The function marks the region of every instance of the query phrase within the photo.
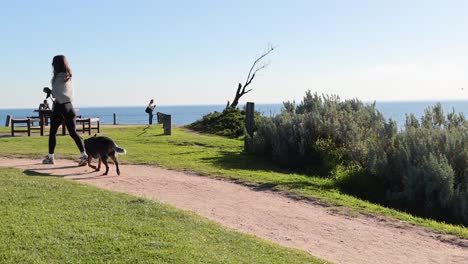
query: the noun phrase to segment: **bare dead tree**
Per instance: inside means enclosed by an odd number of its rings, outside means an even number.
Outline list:
[[[270,64],[268,63],[262,63],[262,59],[263,59],[275,49],[277,47],[271,46],[270,45],[269,49],[259,56],[253,63],[247,76],[246,80],[244,84],[239,83],[238,86],[234,100],[230,104],[228,100],[228,102],[226,108],[236,108],[239,102],[239,99],[244,95],[251,91],[252,91],[252,89],[246,90],[246,89],[251,83],[255,77],[257,72],[258,72],[265,68]]]

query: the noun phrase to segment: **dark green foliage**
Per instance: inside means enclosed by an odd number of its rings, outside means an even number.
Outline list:
[[[278,116],[263,120],[257,124],[257,132],[255,136],[255,144],[257,153],[261,153],[270,156],[272,160],[284,166],[296,168],[305,166],[318,161],[322,164],[329,164],[325,167],[331,167],[350,160],[355,161],[362,165],[367,162],[367,143],[376,141],[379,133],[385,126],[384,117],[376,110],[375,105],[366,105],[355,99],[341,102],[338,96],[319,96],[308,91],[302,102],[296,107],[290,102],[285,103],[285,110]],[[387,129],[393,131],[391,127]]]
[[[361,167],[354,165],[349,166],[337,166],[334,172],[335,180],[336,184],[340,189],[346,193],[366,199],[379,204],[385,203],[385,197],[381,194],[385,194],[385,190],[383,186],[377,177],[373,177],[368,174]]]
[[[299,170],[316,167],[329,172],[321,175],[334,176],[343,190],[365,198],[381,201],[421,215],[458,223],[468,224],[468,123],[462,113],[458,114],[453,112],[445,116],[440,104],[428,108],[420,121],[412,114],[407,115],[405,129],[399,131],[394,121],[385,119],[381,113],[375,108],[375,104],[367,105],[356,99],[340,101],[339,97],[313,94],[309,90],[302,102],[296,106],[294,102],[286,102],[282,113],[278,116],[259,120],[254,138],[255,150],[257,154],[266,156],[282,166],[290,169]],[[337,174],[341,167],[342,172]]]
[[[241,110],[237,108],[228,108],[220,112],[216,111],[208,114],[202,117],[202,119],[198,120],[191,124],[187,125],[187,127],[196,131],[218,135],[232,138],[236,138],[245,135],[245,110]],[[255,112],[255,123],[257,123],[262,117],[259,112]]]
[[[430,154],[420,158],[418,166],[407,164],[400,173],[403,177],[401,184],[401,190],[390,193],[391,197],[400,201],[404,208],[427,215],[431,215],[435,217],[441,217],[449,212],[450,203],[453,199],[453,171],[445,157],[438,159],[434,155]]]
[[[187,127],[196,131],[234,138],[244,135],[245,123],[245,111],[240,110],[237,108],[228,108],[221,112],[216,111],[208,114],[202,117],[202,119],[198,120],[193,123],[188,125]]]
[[[202,119],[198,120],[187,126],[189,128],[200,132],[214,134],[227,137],[234,138],[242,136],[244,133],[245,126],[244,122],[245,118],[245,112],[240,110],[236,108],[228,108],[221,112],[215,112],[205,115]]]
[[[422,215],[459,223],[468,224],[468,194],[467,190],[468,176],[468,123],[465,119],[463,114],[450,113],[445,117],[441,105],[437,104],[436,106],[428,108],[421,120],[421,126],[412,114],[407,116],[406,127],[392,141],[391,146],[382,153],[384,159],[376,166],[367,168],[385,182],[388,200],[395,205],[418,213]]]

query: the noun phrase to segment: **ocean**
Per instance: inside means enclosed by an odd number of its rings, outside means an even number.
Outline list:
[[[113,114],[116,113],[117,124],[148,124],[148,115],[144,112],[145,106],[122,107],[116,106],[114,107],[77,107],[78,111],[77,114],[87,117],[99,117],[101,120],[101,124],[113,124]],[[425,109],[436,104],[436,102],[424,101],[416,102],[377,102],[376,107],[387,119],[391,118],[396,121],[400,129],[404,126],[406,114],[412,113],[419,117],[423,115]],[[161,112],[172,116],[172,123],[176,125],[184,125],[189,124],[199,119],[206,114],[215,111],[222,111],[226,105],[197,105],[193,106],[158,106],[155,111]],[[7,114],[17,118],[22,118],[28,116],[33,116],[38,114],[33,112],[33,108],[27,109],[0,109],[0,125],[4,126]],[[441,101],[445,114],[454,110],[458,113],[461,112],[465,114],[468,113],[468,101]],[[260,112],[266,116],[273,116],[281,112],[282,104],[255,104],[255,110]],[[153,120],[156,122],[156,115]]]

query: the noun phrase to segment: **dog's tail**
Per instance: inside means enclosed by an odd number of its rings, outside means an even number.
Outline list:
[[[122,148],[121,148],[117,145],[114,143],[113,142],[113,147],[116,152],[119,153],[126,154],[126,150]]]

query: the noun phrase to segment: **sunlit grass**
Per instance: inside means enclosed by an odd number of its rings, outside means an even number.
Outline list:
[[[70,181],[31,172],[23,172],[17,169],[0,168],[0,263],[324,263],[301,251],[285,248],[254,237],[229,230],[194,214],[152,201],[128,195],[108,191]]]
[[[339,186],[339,182],[333,178],[328,179],[284,171],[267,160],[242,153],[244,141],[214,136],[191,133],[182,128],[173,128],[173,136],[164,136],[161,126],[124,126],[116,127],[108,126],[102,129],[102,134],[113,138],[119,146],[127,149],[128,154],[119,158],[123,162],[135,164],[150,164],[176,170],[186,170],[213,177],[221,177],[265,188],[279,190],[292,195],[310,198],[329,205],[344,206],[358,212],[371,213],[388,216],[422,226],[445,233],[454,234],[468,239],[468,228],[452,225],[412,216],[412,215],[365,201],[344,193]],[[40,158],[47,153],[47,137],[35,137],[0,138],[0,155],[5,156]],[[56,157],[77,158],[79,153],[69,136],[58,136]]]

